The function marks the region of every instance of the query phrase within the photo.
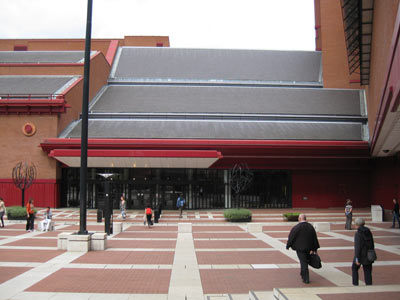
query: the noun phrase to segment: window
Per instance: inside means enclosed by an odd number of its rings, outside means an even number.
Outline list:
[[[26,51],[28,50],[28,46],[22,45],[14,45],[14,51]]]

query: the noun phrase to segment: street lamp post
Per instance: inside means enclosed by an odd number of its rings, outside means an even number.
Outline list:
[[[92,0],[88,0],[87,13],[86,33],[85,46],[84,71],[83,96],[82,107],[82,116],[81,139],[81,155],[80,178],[80,229],[78,233],[83,235],[88,233],[86,228],[87,214],[86,207],[87,199],[87,158],[88,136],[88,114],[89,92],[89,85],[90,63],[91,30],[92,14]]]

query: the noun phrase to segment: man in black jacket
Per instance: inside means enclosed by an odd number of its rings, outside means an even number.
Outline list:
[[[308,264],[310,257],[310,253],[316,253],[318,248],[320,248],[316,232],[313,226],[306,221],[306,214],[300,214],[298,219],[299,223],[291,229],[287,242],[286,249],[291,248],[296,251],[298,257],[300,262],[301,271],[300,274],[304,283],[309,284],[309,277]]]
[[[366,285],[372,285],[372,263],[368,259],[367,253],[369,249],[374,249],[374,242],[372,234],[369,228],[365,227],[365,221],[361,218],[357,218],[355,221],[357,231],[354,238],[354,245],[355,253],[352,266],[352,282],[354,286],[359,284],[358,270],[360,269],[361,264],[363,265],[364,275]]]

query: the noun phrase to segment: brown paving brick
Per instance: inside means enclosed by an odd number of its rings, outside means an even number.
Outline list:
[[[35,236],[40,237],[57,237],[60,233],[65,232],[67,231],[65,230],[59,230],[55,231],[50,231],[41,233]]]
[[[107,241],[107,247],[110,248],[169,248],[174,249],[176,246],[176,240],[125,240],[111,239]]]
[[[396,285],[400,284],[400,265],[381,266],[373,265],[372,276],[374,286],[375,285],[381,285],[396,284]],[[351,264],[349,264],[349,267],[338,267],[336,268],[351,276],[352,271],[351,268]],[[361,266],[359,273],[359,279],[364,281],[364,273]]]
[[[244,230],[238,226],[193,226],[192,229],[193,232],[201,232],[218,231],[241,231],[243,232]]]
[[[321,247],[339,247],[354,246],[354,243],[346,240],[340,239],[319,239],[319,243]]]
[[[5,244],[7,246],[20,246],[39,247],[57,247],[57,239],[44,239],[30,238],[27,238],[23,239]]]
[[[263,226],[262,230],[265,231],[285,231],[289,232],[293,226],[294,226],[298,223],[293,223],[292,225],[278,226],[271,225],[267,226]]]
[[[105,225],[87,225],[87,230],[90,231],[97,231],[104,232],[105,227],[103,226]],[[71,226],[64,227],[63,230],[68,231],[78,231],[80,229],[79,225],[69,225]]]
[[[224,220],[226,219],[210,219],[206,218],[208,219],[182,219],[170,221],[166,220],[168,221],[161,220],[160,223],[168,223],[172,222],[187,223],[191,223],[195,224],[200,223],[206,224],[215,223],[226,223],[228,222]]]
[[[23,273],[33,268],[25,267],[0,267],[0,284],[1,284]]]
[[[375,243],[379,243],[385,245],[400,246],[400,237],[389,237],[391,238],[384,237],[386,238],[379,237],[375,237],[374,239]]]
[[[218,232],[196,232],[198,233],[193,233],[193,238],[239,238],[254,238],[256,237],[251,234],[246,232],[240,232],[234,233],[228,232],[224,233]]]
[[[274,264],[295,263],[295,261],[287,256],[278,251],[227,251],[209,252],[197,251],[196,253],[198,264],[214,264],[218,265],[225,264]]]
[[[391,225],[392,227],[392,222],[381,222],[377,223],[373,222],[366,222],[367,227],[368,225],[384,229],[390,229]],[[397,227],[397,224],[396,225]]]
[[[370,300],[385,299],[396,300],[400,300],[399,292],[371,292],[367,293],[362,293],[354,294],[356,293],[342,294],[318,294],[319,297],[323,300],[339,300],[337,299],[344,300]]]
[[[105,264],[164,264],[173,264],[174,255],[174,251],[92,251],[94,252],[89,252],[74,261],[74,263],[85,263],[94,264],[98,263]]]
[[[149,269],[143,270],[121,269],[77,269],[69,268],[60,270],[34,285],[26,290],[30,292],[58,292],[81,293],[110,293],[141,294],[167,294],[169,286],[171,274],[171,270],[163,269]]]
[[[56,250],[32,250],[10,249],[0,249],[0,260],[3,262],[45,262],[59,255],[64,253],[66,251]]]
[[[289,234],[289,231],[281,232],[276,232],[270,231],[268,232],[263,232],[266,234],[274,238],[287,238]],[[318,232],[317,235],[319,237],[329,237],[331,236],[323,233]]]
[[[73,217],[67,218],[63,218],[53,217],[52,220],[58,222],[79,222],[79,218],[71,218]]]
[[[6,222],[5,227],[5,229],[21,229],[25,230],[26,229],[26,225],[25,223],[11,224],[7,224]],[[0,230],[2,230],[1,228]]]
[[[1,230],[0,232],[0,236],[18,236],[24,234],[28,233],[24,230],[25,231],[10,230]],[[7,229],[7,226],[6,227]]]
[[[200,275],[204,293],[207,294],[228,293],[247,294],[250,290],[257,291],[270,291],[274,288],[297,287],[304,287],[304,285],[301,281],[298,269],[267,269],[259,270],[237,269],[211,269],[213,270],[200,269]],[[311,283],[306,287],[328,286],[332,286],[334,285],[330,282],[312,271],[310,271],[310,279]]]
[[[259,240],[195,240],[194,243],[195,248],[213,248],[217,249],[228,248],[271,248],[271,246],[264,242]]]
[[[393,233],[389,231],[379,230],[372,230],[372,235],[373,233],[374,238],[378,236],[387,236],[400,237],[400,229],[398,235],[397,233]],[[354,237],[354,236],[356,232],[357,231],[353,230],[351,231],[343,231],[337,232],[337,233],[348,236]]]
[[[128,228],[124,230],[127,231],[150,231],[148,230],[156,231],[178,232],[178,227],[176,226],[164,226],[156,225],[149,229],[148,226],[140,225],[142,226],[131,226]]]
[[[332,231],[341,230],[345,230],[345,220],[344,218],[343,223],[339,224],[331,224],[331,229]],[[352,227],[352,231],[355,232],[356,229],[353,223]]]
[[[153,232],[150,228],[148,232],[127,232],[129,231],[122,232],[114,236],[114,240],[116,238],[173,238],[177,239],[177,233],[171,232]]]
[[[353,259],[354,255],[354,251],[353,249],[345,250],[327,250],[319,249],[318,252],[323,262],[347,262],[351,263]],[[399,255],[378,249],[376,249],[377,256],[379,261],[385,261],[400,260],[400,255]]]

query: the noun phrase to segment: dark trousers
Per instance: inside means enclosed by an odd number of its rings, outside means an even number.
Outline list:
[[[363,265],[363,267],[365,282],[366,285],[372,285],[372,264],[367,264],[369,265]],[[359,283],[359,277],[358,272],[360,268],[361,265],[357,265],[354,260],[352,266],[352,279],[353,285],[358,285]]]
[[[4,211],[0,212],[0,218],[2,225],[1,227],[4,227],[4,222],[3,218],[4,216],[4,212],[2,212]]]
[[[392,227],[395,227],[395,223],[396,219],[399,225],[399,229],[400,227],[400,225],[399,214],[398,214],[395,212],[393,212],[393,222]]]
[[[182,216],[183,208],[183,206],[181,206],[179,207],[180,213],[180,218]]]
[[[34,214],[29,214],[28,218],[27,219],[26,230],[34,230]]]
[[[298,258],[299,258],[301,271],[300,274],[303,280],[305,281],[309,281],[309,274],[308,265],[310,254],[309,256],[309,251],[296,251]]]
[[[147,214],[146,216],[147,220],[147,224],[149,228],[152,223],[151,219],[152,221],[152,215],[151,214]]]
[[[349,230],[353,229],[351,228],[352,224],[352,213],[351,213],[347,215],[346,218],[346,222],[345,229]]]

